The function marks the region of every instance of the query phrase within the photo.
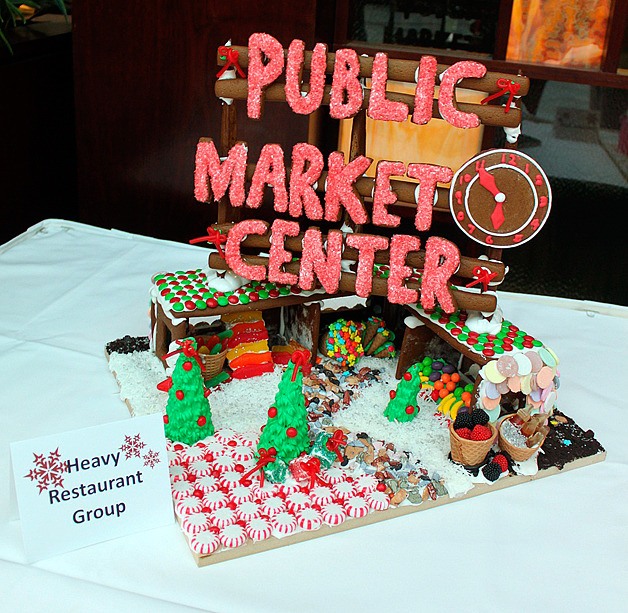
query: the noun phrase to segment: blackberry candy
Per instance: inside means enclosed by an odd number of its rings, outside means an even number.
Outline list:
[[[483,474],[486,479],[492,482],[496,481],[500,476],[502,472],[501,468],[496,462],[491,462],[487,464],[481,469]]]
[[[458,430],[460,428],[467,428],[472,429],[474,424],[472,418],[471,414],[464,412],[459,412],[454,422],[453,426],[454,430]]]
[[[489,416],[485,411],[480,409],[475,409],[471,414],[472,421],[473,425],[486,425],[489,421]]]

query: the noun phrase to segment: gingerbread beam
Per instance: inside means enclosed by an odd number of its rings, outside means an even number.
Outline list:
[[[496,296],[492,294],[478,294],[454,289],[450,289],[457,308],[487,312],[493,312],[496,308]],[[356,273],[342,271],[340,278],[338,292],[355,294]],[[388,290],[386,279],[378,278],[373,278],[371,295],[387,296]],[[217,270],[230,270],[225,260],[216,253],[211,253],[209,260],[210,267]],[[257,256],[243,256],[243,260],[249,265],[267,266],[269,261],[267,257]],[[296,261],[285,264],[284,271],[298,275],[301,263]],[[406,285],[409,289],[420,290],[420,284],[413,282],[407,282]]]
[[[504,279],[505,269],[503,262],[460,256],[460,264],[455,276],[470,279],[475,279],[474,268],[482,267],[497,275],[491,280],[498,283]],[[270,232],[263,235],[248,235],[242,242],[242,246],[253,248],[270,249]],[[294,237],[285,237],[285,248],[294,252],[301,252],[304,232]],[[407,265],[420,269],[424,266],[425,255],[423,251],[409,253],[406,260]],[[345,245],[343,252],[343,259],[357,261],[360,253],[355,249]],[[385,251],[378,251],[375,255],[375,264],[389,264],[389,253]],[[227,235],[233,226],[232,224],[217,224],[212,227],[218,230],[223,234]]]
[[[497,79],[506,79],[519,85],[519,95],[524,96],[529,92],[529,78],[521,76],[497,72],[487,72],[483,78],[468,78],[461,81],[458,86],[468,89],[485,92],[490,94],[498,92],[501,88],[497,84]],[[416,83],[416,75],[419,68],[419,62],[412,60],[388,59],[388,79],[412,83]],[[360,76],[368,78],[372,76],[373,57],[359,57],[360,67]],[[249,63],[248,52],[248,46],[234,46],[231,48],[239,53],[238,62],[241,67],[248,67]],[[327,56],[326,73],[333,74],[335,59],[335,53],[329,52]],[[304,69],[309,70],[311,63],[312,51],[304,51]],[[438,64],[437,72],[438,76],[450,67],[446,64]],[[217,56],[217,64],[221,66],[225,65],[226,61],[218,51]],[[284,55],[287,59],[287,50],[284,48]]]
[[[517,108],[511,108],[509,113],[505,113],[503,106],[493,106],[460,102],[456,102],[458,109],[465,113],[475,113],[479,118],[482,124],[489,126],[518,127],[521,122],[521,110]],[[231,79],[229,80],[217,80],[215,84],[215,95],[220,98],[231,98],[237,100],[246,100],[248,96],[248,82],[244,79]],[[284,84],[276,83],[267,87],[264,91],[264,100],[272,102],[286,102]],[[387,92],[387,98],[392,101],[402,102],[408,106],[410,115],[414,109],[414,96],[406,94]],[[330,105],[331,86],[326,84],[322,104]],[[370,99],[370,90],[366,89],[363,93],[362,109],[368,108]],[[441,118],[438,106],[438,100],[434,99],[432,109],[432,118]],[[309,86],[304,84],[302,88],[304,92],[309,91]]]

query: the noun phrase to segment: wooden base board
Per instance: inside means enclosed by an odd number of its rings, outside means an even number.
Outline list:
[[[349,519],[339,526],[335,527],[323,526],[315,531],[308,531],[281,538],[271,537],[265,540],[257,542],[248,541],[242,546],[232,549],[225,549],[210,555],[200,555],[192,552],[197,565],[201,567],[259,553],[329,535],[409,514],[426,510],[470,498],[527,482],[539,479],[604,461],[606,457],[606,452],[602,452],[595,455],[575,460],[567,464],[561,469],[553,467],[540,471],[534,475],[511,475],[502,478],[490,485],[486,484],[476,484],[470,491],[463,495],[455,498],[447,496],[438,497],[435,501],[430,499],[418,505],[407,505],[393,508],[383,511],[375,511],[362,518]]]

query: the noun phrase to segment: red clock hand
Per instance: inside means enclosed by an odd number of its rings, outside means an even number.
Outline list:
[[[500,191],[496,185],[495,178],[482,166],[478,168],[479,181],[480,185],[489,191],[493,196],[496,203],[495,208],[490,217],[494,228],[496,231],[505,222],[505,216],[503,212],[503,203],[506,199],[505,194]]]

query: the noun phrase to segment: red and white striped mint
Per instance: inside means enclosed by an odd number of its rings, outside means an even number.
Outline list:
[[[279,485],[279,491],[287,496],[296,492],[300,491],[300,485],[293,479],[289,479],[283,483]]]
[[[226,506],[228,504],[229,500],[226,494],[218,489],[214,491],[206,492],[203,498],[203,505],[212,511]]]
[[[322,523],[321,513],[310,507],[303,509],[296,514],[297,524],[301,529],[310,531],[315,530],[321,527]]]
[[[369,506],[365,499],[359,496],[355,496],[346,500],[344,504],[346,510],[349,517],[354,518],[358,518],[363,517],[367,515],[369,511]]]
[[[209,440],[206,445],[205,449],[215,457],[226,454],[227,450],[226,446],[222,443],[214,439],[215,440]]]
[[[221,473],[228,471],[232,471],[234,468],[236,463],[234,459],[227,455],[219,455],[214,458],[213,468]]]
[[[231,441],[238,441],[239,437],[237,433],[233,430],[229,428],[222,428],[215,432],[214,438],[218,441],[223,444],[227,444]]]
[[[170,439],[166,439],[166,448],[169,452],[171,450],[177,453],[182,453],[188,446],[187,444],[176,441],[171,441]]]
[[[373,510],[380,511],[387,509],[390,505],[390,500],[388,495],[384,492],[376,490],[365,495],[365,499],[368,504]]]
[[[181,455],[182,459],[186,462],[191,463],[197,460],[204,459],[208,449],[204,446],[193,445],[184,450]]]
[[[277,485],[271,483],[267,480],[264,481],[264,485],[262,486],[259,485],[259,480],[258,473],[252,476],[253,483],[251,487],[255,497],[263,500],[277,493],[279,489]]]
[[[197,513],[192,513],[184,517],[182,523],[182,527],[183,531],[189,534],[194,534],[209,529],[212,524],[208,514],[203,512],[195,512]]]
[[[261,518],[252,518],[247,524],[247,535],[254,541],[259,541],[264,540],[270,537],[272,532],[272,525],[267,519]]]
[[[321,505],[321,506],[331,502],[334,500],[334,495],[331,488],[326,486],[319,486],[312,489],[309,494],[312,501],[315,504]]]
[[[234,488],[235,486],[240,485],[240,481],[242,477],[242,473],[234,470],[227,470],[221,474],[220,479],[220,484],[224,487],[230,489]]]
[[[190,462],[188,466],[188,471],[192,474],[198,477],[209,475],[212,473],[212,467],[210,463],[205,459],[201,458]]]
[[[287,510],[284,500],[276,496],[271,496],[262,501],[261,510],[264,515],[271,517],[280,512],[284,512]]]
[[[328,503],[322,507],[321,512],[323,522],[330,526],[336,526],[342,524],[347,517],[344,508],[340,504],[334,503]]]
[[[195,488],[193,484],[186,480],[181,479],[176,481],[171,484],[172,497],[176,500],[182,499],[192,495]]]
[[[223,528],[236,522],[237,518],[236,514],[234,510],[228,507],[221,507],[211,512],[210,516],[213,524],[219,528]]]
[[[217,478],[212,475],[206,475],[197,479],[195,483],[196,488],[204,492],[208,492],[217,490],[219,485]]]
[[[346,500],[352,497],[355,493],[355,489],[352,483],[347,481],[343,481],[333,485],[332,489],[334,496],[342,500]]]
[[[373,475],[369,474],[364,474],[356,479],[354,482],[356,492],[361,493],[371,492],[375,490],[379,482],[377,478]]]
[[[238,524],[230,524],[221,529],[219,537],[221,543],[224,547],[231,548],[239,547],[245,543],[247,536],[244,528]]]
[[[286,536],[292,534],[297,528],[297,521],[295,516],[285,510],[274,515],[270,520],[273,527],[273,532],[281,536]]]
[[[234,503],[239,504],[245,501],[252,500],[254,496],[252,488],[240,484],[230,489],[228,493],[229,497]]]
[[[179,517],[183,517],[189,514],[201,511],[203,507],[203,501],[199,498],[193,495],[180,499],[175,502],[175,512]]]
[[[206,530],[192,535],[189,541],[190,547],[195,553],[202,555],[208,555],[216,551],[220,545],[219,535],[210,530]]]
[[[180,465],[182,460],[179,453],[173,450],[169,449],[167,451],[168,465],[171,466]]]
[[[311,502],[308,495],[300,491],[291,494],[286,497],[286,505],[288,510],[293,513],[300,510],[310,506]]]
[[[254,451],[251,447],[240,444],[235,447],[229,448],[228,449],[227,453],[237,461],[242,462],[250,460],[254,457]]]
[[[236,513],[240,519],[247,521],[259,516],[261,512],[259,504],[252,500],[248,500],[240,503],[236,508]]]
[[[321,471],[323,480],[333,485],[341,482],[346,480],[346,475],[344,471],[338,467],[333,466],[323,471]]]
[[[259,436],[253,433],[240,433],[240,440],[243,445],[250,447],[256,447],[259,440]]]
[[[171,483],[178,481],[185,478],[187,474],[187,471],[185,467],[179,464],[174,465],[170,465],[169,469]]]

